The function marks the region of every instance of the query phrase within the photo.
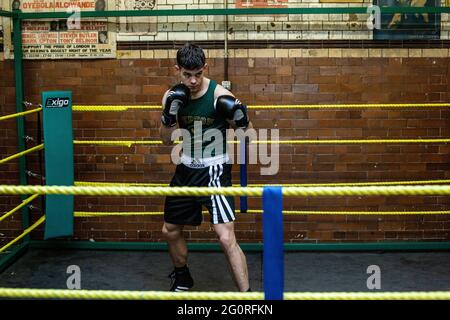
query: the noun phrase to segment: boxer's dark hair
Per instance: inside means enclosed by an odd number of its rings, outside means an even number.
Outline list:
[[[205,55],[203,49],[196,45],[188,43],[187,42],[184,46],[177,51],[177,65],[188,70],[194,70],[202,68],[205,64]]]

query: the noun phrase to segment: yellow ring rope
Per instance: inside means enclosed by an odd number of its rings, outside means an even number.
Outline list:
[[[258,140],[252,141],[249,143],[266,144],[371,144],[394,143],[446,143],[450,142],[450,139],[444,138],[440,138],[436,139],[341,139],[337,139],[309,140]],[[236,143],[240,143],[237,140]]]
[[[5,298],[24,298],[47,299],[81,299],[104,300],[260,300],[264,299],[264,293],[260,292],[247,292],[243,293],[237,292],[177,292],[151,291],[129,291],[107,290],[78,290],[56,289],[4,288],[0,288],[0,297]],[[450,292],[444,291],[427,292],[413,291],[411,292],[285,292],[282,297],[286,300],[450,300]]]
[[[76,186],[147,186],[160,187],[169,186],[168,182],[164,184],[162,183],[137,183],[117,182],[95,182],[79,181],[75,181],[74,184]]]
[[[333,104],[311,105],[258,105],[248,106],[249,109],[330,109],[351,108],[349,109],[358,108],[427,108],[446,107],[450,107],[450,103],[432,103],[428,104],[424,103],[423,104],[417,103],[412,103],[410,104]]]
[[[248,187],[124,187],[106,186],[102,187],[82,186],[41,186],[37,185],[29,186],[0,185],[0,194],[48,194],[71,195],[106,196],[207,196],[214,195],[237,196],[254,196],[258,197],[262,196],[263,188],[255,187],[250,188]],[[450,195],[450,186],[438,185],[431,186],[392,186],[388,187],[382,186],[350,187],[286,187],[282,189],[283,196],[302,196],[306,197],[313,196],[380,196],[393,195],[397,196],[401,195],[405,196],[412,195]]]
[[[439,215],[450,214],[450,210],[434,211],[306,211],[286,210],[282,210],[283,214],[290,215]],[[91,217],[114,216],[133,216],[137,215],[141,216],[152,215],[162,215],[165,213],[156,211],[152,212],[96,212],[78,211],[74,211],[74,217]],[[259,214],[263,212],[262,210],[252,210],[254,209],[246,211],[249,213]],[[207,213],[207,211],[202,211],[203,215]],[[240,213],[240,210],[236,210],[237,213]]]
[[[436,291],[432,292],[418,291],[413,291],[411,292],[290,292],[284,293],[284,299],[287,300],[450,300],[450,291]]]
[[[450,183],[450,180],[419,180],[417,181],[397,181],[375,182],[361,182],[339,183],[301,183],[283,184],[285,183],[277,184],[270,183],[264,184],[248,184],[248,187],[261,187],[274,185],[279,186],[287,187],[292,186],[290,187],[329,186],[356,186],[389,185],[412,185],[435,184],[445,184]],[[168,183],[145,183],[111,182],[97,182],[79,181],[75,181],[74,184],[76,186],[156,186],[161,187],[168,186]]]
[[[335,104],[313,105],[251,105],[247,107],[250,109],[329,109],[352,108],[425,108],[450,107],[450,103],[437,103],[425,104],[427,103],[420,104],[416,103],[414,104]],[[136,109],[145,110],[161,110],[163,106],[155,105],[73,105],[73,111],[82,111],[105,112],[116,112]]]
[[[0,222],[2,221],[13,214],[26,205],[31,202],[39,196],[39,195],[36,194],[31,196],[26,199],[20,204],[13,209],[8,212],[0,217]]]
[[[0,121],[18,117],[34,113],[38,112],[42,110],[42,108],[37,108],[35,109],[30,110],[22,112],[21,112],[0,117]]]
[[[36,228],[45,221],[45,216],[42,216],[31,226],[24,230],[22,234],[21,234],[10,242],[8,243],[4,246],[0,248],[0,252],[2,252],[4,251],[12,245],[14,244],[24,237]]]
[[[395,143],[403,144],[406,143],[450,143],[450,138],[440,138],[438,139],[346,139],[338,140],[334,139],[330,140],[322,139],[324,140],[258,140],[252,141],[249,143],[262,144],[372,144]],[[163,145],[162,141],[158,140],[144,140],[140,141],[120,140],[73,140],[73,143],[79,145],[113,145],[130,147],[133,145]],[[232,143],[239,144],[239,141],[230,141],[227,143]],[[173,143],[180,143],[180,141],[176,141]]]
[[[283,214],[296,215],[429,215],[450,214],[450,210],[432,211],[305,211],[287,210],[283,210]],[[248,210],[249,213],[262,213],[262,209],[260,212],[253,212],[254,210]]]
[[[152,105],[117,105],[73,105],[71,110],[78,112],[82,111],[103,112],[117,112],[131,110],[152,110],[156,109],[158,110],[162,110],[162,106]]]
[[[108,141],[102,140],[73,140],[74,145],[94,145],[123,146],[130,147],[133,145],[163,145],[162,141],[153,140],[152,142],[151,140],[145,141],[133,141],[111,140],[106,140]]]
[[[79,211],[75,211],[74,213],[74,217],[91,217],[112,216],[133,216],[138,215],[142,216],[151,215],[161,215],[164,213],[162,212],[95,212]]]
[[[279,186],[293,186],[297,187],[320,186],[369,186],[384,185],[388,186],[393,185],[410,185],[433,184],[443,184],[450,183],[450,180],[419,180],[417,181],[397,181],[375,182],[361,182],[339,183],[306,183],[300,184],[296,183],[290,184],[276,184]],[[248,184],[249,187],[261,187],[268,186],[268,184]]]
[[[32,152],[40,150],[44,148],[44,144],[41,144],[34,147],[33,147],[21,152],[8,157],[0,160],[0,164],[3,164],[7,162],[15,159]]]

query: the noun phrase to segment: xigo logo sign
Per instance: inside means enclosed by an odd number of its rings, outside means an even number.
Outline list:
[[[47,98],[45,105],[46,108],[61,108],[69,106],[70,99],[68,98]]]

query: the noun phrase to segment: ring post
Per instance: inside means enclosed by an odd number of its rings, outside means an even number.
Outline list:
[[[240,147],[240,155],[241,159],[240,164],[240,183],[241,187],[247,187],[248,182],[247,159],[247,149],[248,141],[247,137],[245,137],[241,140]],[[240,199],[240,213],[246,213],[248,209],[248,200],[247,196],[241,196]]]
[[[13,17],[13,35],[14,57],[15,89],[16,88],[15,95],[16,111],[18,113],[25,111],[23,101],[24,103],[24,91],[23,68],[22,34],[22,19],[17,14],[20,10],[14,10],[15,15]],[[24,116],[16,118],[17,130],[18,152],[22,152],[26,150],[26,144],[25,140],[26,132],[26,125]],[[26,157],[21,157],[18,159],[19,169],[19,180],[21,185],[28,185],[28,179],[26,174],[27,166]],[[30,220],[28,207],[24,206],[21,210],[22,214],[22,225],[23,229],[28,229]],[[22,201],[26,200],[27,196],[25,195],[21,196]],[[25,241],[29,241],[29,236],[25,237]]]
[[[74,186],[74,181],[73,140],[72,125],[72,93],[68,91],[53,91],[42,93],[44,140],[46,185],[63,186]],[[73,225],[74,195],[46,195],[46,202],[45,212],[46,218],[44,239],[73,235]]]
[[[282,187],[264,187],[263,192],[263,270],[264,284],[265,300],[283,300],[284,282],[284,264],[283,231],[283,218],[282,211],[283,207],[282,194]]]

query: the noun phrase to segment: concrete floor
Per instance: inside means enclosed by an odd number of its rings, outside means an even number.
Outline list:
[[[367,273],[367,268],[372,265],[379,266],[381,273],[381,291],[425,291],[450,290],[450,252],[387,252],[383,253],[359,252],[285,252],[285,292],[326,291],[377,291],[367,289],[367,279],[372,275]],[[167,290],[170,282],[167,276],[172,271],[171,263],[167,252],[149,251],[131,251],[53,250],[32,249],[2,273],[0,275],[0,287],[21,288],[44,288],[65,289],[68,277],[67,268],[72,265],[78,265],[81,271],[81,289],[126,290]],[[224,255],[220,252],[190,252],[189,265],[195,282],[194,291],[236,291],[230,275]],[[262,254],[255,252],[246,252],[252,291],[262,291]]]

